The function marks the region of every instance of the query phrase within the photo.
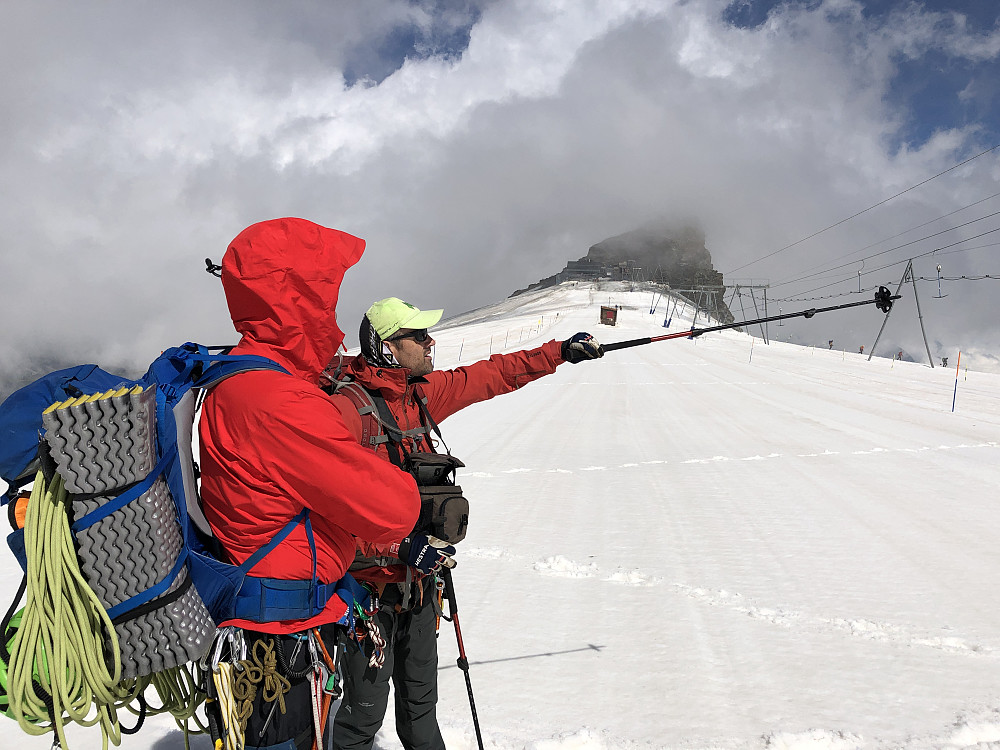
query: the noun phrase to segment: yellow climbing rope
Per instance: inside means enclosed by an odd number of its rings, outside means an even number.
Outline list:
[[[105,610],[82,576],[76,556],[65,505],[67,495],[61,478],[57,475],[49,486],[40,471],[35,479],[25,521],[25,540],[28,582],[26,602],[17,638],[11,649],[9,680],[10,712],[25,732],[36,736],[54,730],[60,743],[66,747],[65,725],[68,720],[88,727],[100,723],[105,750],[109,740],[118,746],[122,737],[115,712],[124,697],[117,688],[122,677],[117,636]]]
[[[277,657],[273,640],[261,638],[255,642],[249,658],[232,663],[220,662],[217,670],[213,675],[221,714],[226,731],[225,750],[237,750],[243,746],[247,723],[252,714],[259,687],[263,704],[273,703],[272,713],[276,709],[282,714],[286,713],[285,695],[290,689],[290,682],[277,669]]]
[[[155,673],[146,678],[148,682],[155,690],[161,702],[160,708],[150,708],[148,713],[152,715],[165,712],[169,712],[185,735],[185,748],[189,748],[189,734],[209,734],[209,728],[196,711],[206,701],[206,695],[199,686],[202,681],[191,671],[198,669],[192,662]],[[192,721],[195,727],[189,726]]]
[[[239,709],[234,698],[234,664],[226,662],[218,664],[218,670],[213,673],[214,680],[219,703],[219,708],[225,730],[225,750],[242,750],[244,742],[244,734],[246,721],[241,722],[239,718]]]
[[[253,662],[246,661],[248,673],[253,670],[254,681],[262,684],[262,699],[264,703],[278,702],[278,707],[281,714],[286,712],[284,695],[290,691],[290,681],[277,670],[277,656],[272,639],[265,642],[262,638],[254,644],[252,651]]]

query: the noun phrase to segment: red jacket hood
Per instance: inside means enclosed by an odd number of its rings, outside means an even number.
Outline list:
[[[244,230],[231,242],[222,262],[222,280],[235,329],[243,336],[238,351],[269,357],[301,377],[314,381],[342,344],[345,335],[337,325],[335,310],[344,273],[359,260],[366,246],[363,239],[298,218],[282,218],[257,223]]]

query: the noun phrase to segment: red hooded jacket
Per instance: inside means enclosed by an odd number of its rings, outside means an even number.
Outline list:
[[[301,219],[287,218],[258,223],[246,229],[231,243],[222,261],[222,279],[233,322],[242,339],[232,353],[262,355],[284,366],[292,376],[272,371],[252,371],[229,378],[212,389],[206,398],[199,427],[202,498],[206,517],[231,559],[237,565],[255,553],[304,508],[309,508],[316,547],[317,577],[328,584],[340,580],[353,560],[358,539],[373,543],[396,542],[412,529],[419,511],[419,498],[414,479],[362,448],[327,395],[317,385],[318,376],[344,340],[334,312],[344,274],[362,256],[364,240]],[[254,575],[284,579],[311,579],[312,556],[302,523],[252,569]],[[345,603],[335,596],[322,613],[306,620],[265,623],[234,621],[228,623],[264,632],[288,633],[338,620],[345,611]]]
[[[557,366],[566,361],[562,358],[560,341],[550,341],[538,348],[501,355],[494,355],[487,360],[450,370],[435,371],[423,377],[411,378],[407,368],[374,368],[360,355],[350,360],[343,369],[343,374],[369,389],[377,390],[384,399],[399,427],[405,431],[424,425],[416,398],[416,388],[427,401],[425,407],[436,424],[467,406],[516,390],[527,383],[554,372]],[[362,418],[350,397],[341,393],[331,397],[331,401],[340,411],[349,430],[360,443],[363,433]],[[402,581],[406,576],[406,567],[402,564],[351,572],[359,580],[377,582]],[[357,547],[364,557],[384,556],[389,545],[362,538]],[[415,445],[411,439],[403,438],[406,452],[435,450],[424,440]],[[379,455],[387,469],[392,466],[386,445],[382,442],[374,453],[368,447],[369,455]]]

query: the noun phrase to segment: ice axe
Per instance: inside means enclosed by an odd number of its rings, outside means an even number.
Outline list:
[[[799,317],[810,318],[816,314],[871,304],[875,304],[882,313],[888,314],[891,309],[894,300],[899,299],[901,295],[894,295],[884,286],[880,286],[873,299],[869,300],[822,308],[813,308],[798,312],[785,314],[697,329],[650,337],[640,338],[602,345],[604,352],[628,348],[676,338],[693,338],[709,332],[715,332],[740,327]]]

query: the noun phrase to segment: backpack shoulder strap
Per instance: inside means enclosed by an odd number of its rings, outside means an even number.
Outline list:
[[[419,389],[415,385],[415,393],[417,402],[421,412],[427,424],[434,432],[441,441],[445,448],[446,453],[450,454],[450,450],[444,440],[440,428],[430,414],[427,404],[428,400]]]
[[[343,395],[351,401],[361,418],[362,430],[361,445],[376,451],[379,445],[386,443],[389,439],[380,427],[379,418],[376,412],[375,402],[371,393],[358,383],[352,380],[342,380],[335,383],[333,390],[333,395]]]
[[[375,416],[385,435],[387,452],[392,463],[403,470],[406,454],[403,444],[403,437],[414,431],[402,431],[391,412],[384,397],[376,391],[367,391],[375,407],[376,412]]]

